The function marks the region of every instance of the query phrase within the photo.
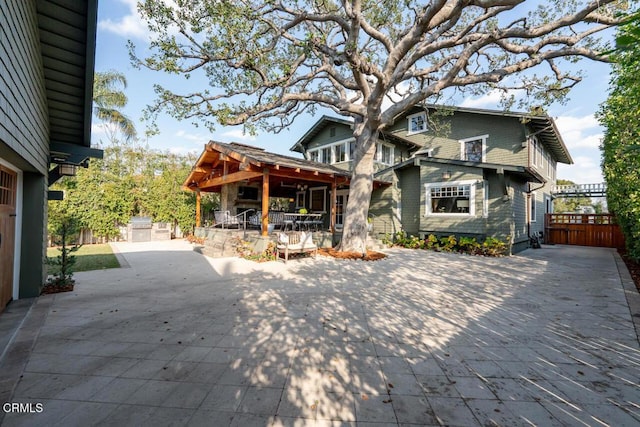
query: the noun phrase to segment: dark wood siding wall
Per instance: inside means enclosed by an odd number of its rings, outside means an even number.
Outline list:
[[[48,120],[45,88],[41,60],[36,6],[33,0],[4,0],[0,12],[0,33],[2,41],[0,45],[0,141],[10,148],[20,159],[10,158],[10,154],[5,150],[0,151],[3,156],[25,170],[35,171],[46,175],[48,167]]]

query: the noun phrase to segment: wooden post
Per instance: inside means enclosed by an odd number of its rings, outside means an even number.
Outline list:
[[[265,168],[263,171],[262,196],[262,216],[261,220],[262,230],[261,236],[268,236],[268,232],[269,196],[269,169]]]
[[[229,196],[229,184],[224,183],[221,187],[220,206],[221,211],[229,210],[228,202]],[[228,175],[228,162],[224,160],[223,165],[223,179]]]
[[[201,194],[199,189],[197,189],[196,192],[196,205],[195,226],[200,228],[201,224]]]
[[[331,187],[330,213],[330,229],[331,233],[335,233],[336,215],[337,188],[336,180],[334,177]]]

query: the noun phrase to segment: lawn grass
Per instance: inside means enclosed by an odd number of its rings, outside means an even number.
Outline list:
[[[109,244],[90,244],[83,246],[77,251],[72,254],[76,257],[76,262],[72,268],[74,272],[88,271],[95,270],[113,268],[119,268],[120,265]],[[47,248],[47,257],[57,257],[60,253],[59,248],[50,248]],[[48,274],[54,274],[57,266],[48,265]]]

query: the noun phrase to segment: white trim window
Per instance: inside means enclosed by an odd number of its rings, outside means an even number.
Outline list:
[[[321,162],[329,164],[333,163],[332,155],[332,151],[333,151],[331,146],[325,146],[327,147],[323,147],[320,149],[321,155]]]
[[[318,213],[326,213],[326,187],[310,187],[309,190],[309,208],[311,212]]]
[[[408,124],[407,135],[409,135],[426,132],[428,130],[427,125],[427,121],[426,112],[422,112],[418,113],[407,116]]]
[[[313,161],[330,164],[345,162],[352,160],[355,147],[355,142],[352,138],[329,144],[313,149],[307,150],[307,158]]]
[[[425,212],[426,216],[459,216],[466,217],[475,216],[475,199],[476,185],[477,181],[471,181],[443,182],[425,184],[426,198],[426,207]]]
[[[537,196],[536,192],[531,192],[529,201],[530,203],[530,222],[533,223],[537,222]]]
[[[537,166],[538,162],[537,156],[538,150],[538,141],[536,137],[537,136],[531,136],[530,139],[530,147],[531,165],[536,166]]]
[[[460,140],[459,139],[460,144],[461,160],[475,162],[486,162],[486,150],[488,135],[480,135],[482,136],[477,136]]]
[[[382,143],[378,143],[376,147],[376,151],[375,160],[379,163],[387,165],[393,165],[394,161],[394,146],[390,144]]]

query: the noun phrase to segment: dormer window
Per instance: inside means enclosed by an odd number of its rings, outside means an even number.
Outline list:
[[[414,114],[407,116],[408,122],[408,128],[407,135],[411,135],[428,131],[427,130],[426,111]]]

